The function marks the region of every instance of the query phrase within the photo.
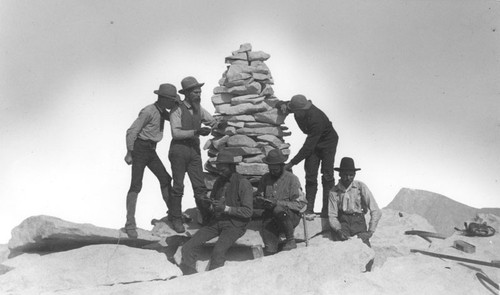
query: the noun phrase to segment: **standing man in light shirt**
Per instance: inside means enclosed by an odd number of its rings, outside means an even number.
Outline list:
[[[188,76],[181,81],[182,89],[178,91],[185,96],[184,100],[172,110],[170,117],[172,139],[169,152],[169,156],[173,177],[173,184],[171,202],[169,202],[169,207],[168,220],[172,221],[172,227],[176,232],[181,233],[185,231],[182,218],[182,200],[184,189],[184,177],[187,172],[191,182],[197,207],[203,217],[205,217],[206,209],[200,199],[207,197],[207,189],[204,182],[204,178],[200,148],[200,136],[208,136],[212,130],[208,127],[201,127],[202,123],[207,126],[214,127],[217,123],[210,113],[200,105],[201,97],[201,88],[205,83],[199,83],[194,77]]]
[[[340,168],[334,168],[334,170],[339,172],[340,182],[330,190],[329,197],[329,209],[328,213],[330,226],[333,232],[333,239],[336,240],[344,241],[355,235],[363,241],[367,245],[371,247],[369,240],[375,231],[382,214],[371,192],[363,182],[354,179],[359,168],[355,168],[354,159],[347,157],[341,159]],[[368,228],[365,219],[365,215],[369,210],[371,219]],[[366,270],[370,272],[373,260],[368,263]]]
[[[169,196],[171,189],[171,177],[166,170],[162,162],[156,152],[156,146],[158,142],[162,140],[165,120],[169,120],[169,114],[167,110],[172,109],[180,99],[175,86],[171,84],[161,84],[158,90],[153,91],[159,96],[156,102],[145,107],[140,112],[138,117],[127,131],[126,136],[127,153],[124,160],[128,165],[132,165],[132,174],[131,183],[126,200],[126,206],[127,212],[126,216],[125,231],[129,238],[137,238],[135,214],[137,199],[142,187],[142,182],[145,168],[148,167],[157,178],[160,183],[161,192],[163,199],[168,207]]]

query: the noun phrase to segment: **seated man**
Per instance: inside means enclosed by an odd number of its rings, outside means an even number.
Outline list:
[[[360,181],[354,180],[357,171],[361,169],[355,167],[353,158],[343,157],[339,168],[333,169],[339,172],[340,182],[330,190],[329,197],[329,207],[328,211],[329,221],[333,234],[333,239],[343,241],[355,235],[359,238],[366,244],[371,247],[369,240],[375,231],[382,214],[372,194],[366,185]],[[369,209],[371,218],[368,229],[366,224],[365,215]],[[367,266],[367,271],[370,271],[373,260]]]
[[[289,171],[284,169],[286,158],[278,148],[270,151],[263,161],[268,164],[269,172],[261,178],[257,192],[257,202],[261,204],[264,208],[261,235],[265,246],[264,251],[265,255],[270,255],[278,252],[279,237],[281,232],[285,234],[286,241],[282,248],[283,251],[288,251],[297,247],[294,238],[294,230],[300,221],[300,213],[306,209],[307,202],[302,191],[298,177]]]
[[[234,157],[230,152],[221,151],[218,155],[215,163],[220,175],[214,184],[210,197],[202,201],[211,209],[206,212],[211,212],[211,216],[207,225],[203,227],[197,232],[193,236],[182,248],[182,259],[180,267],[184,275],[196,273],[196,260],[203,243],[215,237],[219,237],[214,247],[209,264],[209,271],[222,266],[225,264],[225,255],[227,251],[234,243],[239,238],[244,235],[248,223],[252,215],[253,209],[253,190],[249,181],[244,177],[236,172],[236,164],[234,161]]]

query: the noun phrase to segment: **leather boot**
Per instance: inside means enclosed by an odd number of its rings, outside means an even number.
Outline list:
[[[127,212],[126,219],[125,230],[129,238],[137,238],[136,224],[135,217],[136,205],[138,196],[138,192],[129,192],[127,195],[126,202],[126,206]]]
[[[294,227],[290,218],[287,213],[283,212],[282,211],[279,215],[279,219],[282,227],[284,231],[286,240],[284,245],[283,246],[282,251],[288,251],[297,248],[296,243],[294,237]]]
[[[185,232],[185,228],[182,221],[182,218],[173,218],[172,222],[172,226],[173,230],[177,232],[177,233],[181,233]]]

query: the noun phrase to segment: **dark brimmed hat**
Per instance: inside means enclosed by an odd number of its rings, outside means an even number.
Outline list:
[[[217,156],[216,161],[212,162],[215,164],[221,164],[225,163],[230,164],[234,164],[238,163],[235,158],[236,158],[234,154],[228,151],[222,150]]]
[[[283,164],[287,159],[285,155],[284,156],[280,149],[272,149],[263,160],[263,162],[269,165],[276,164]]]
[[[198,82],[194,77],[190,76],[183,78],[181,82],[182,89],[178,91],[180,92],[178,93],[185,94],[186,91],[195,88],[200,88],[206,83],[198,83]]]
[[[352,158],[348,157],[345,157],[341,159],[340,167],[338,168],[334,168],[335,171],[340,171],[338,172],[345,171],[355,171],[362,170],[359,168],[355,168],[354,160]]]
[[[298,110],[305,110],[309,109],[312,105],[312,102],[309,100],[303,95],[299,94],[292,97],[290,103],[289,101],[288,107],[291,111]]]
[[[179,100],[180,98],[178,94],[177,95],[177,90],[175,86],[171,84],[167,83],[166,84],[162,84],[160,85],[158,90],[155,90],[154,93],[160,96],[165,97],[176,100]]]

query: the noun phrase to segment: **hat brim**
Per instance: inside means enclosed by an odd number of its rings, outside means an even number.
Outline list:
[[[193,85],[188,88],[182,89],[181,88],[178,92],[182,94],[185,94],[186,91],[196,88],[200,88],[206,83],[200,83]]]
[[[224,161],[215,161],[211,163],[215,164],[238,164],[238,162]]]
[[[288,105],[288,107],[291,111],[300,110],[305,110],[309,109],[312,105],[312,104],[311,100],[308,100],[305,106],[301,108],[291,108],[289,103]]]
[[[155,89],[154,94],[156,94],[160,96],[168,98],[174,100],[180,100],[180,97],[177,93],[175,97],[163,94],[164,93],[160,93],[157,89],[156,91]]]
[[[346,171],[358,171],[362,169],[360,168],[348,169],[334,168],[334,170],[339,172]]]

